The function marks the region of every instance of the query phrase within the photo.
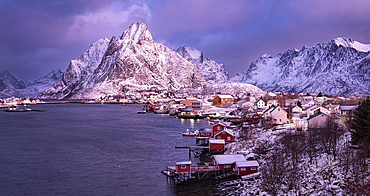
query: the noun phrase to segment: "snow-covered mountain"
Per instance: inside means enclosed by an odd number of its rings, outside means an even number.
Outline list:
[[[229,77],[225,67],[225,65],[216,63],[213,59],[205,58],[204,60],[203,53],[194,48],[191,48],[187,46],[183,46],[179,48],[175,51],[178,53],[184,58],[195,66],[200,72],[206,81],[212,84],[220,83],[224,83],[228,82]]]
[[[0,74],[0,98],[19,97],[34,97],[49,87],[61,78],[62,74],[61,70],[59,69],[55,69],[43,77],[36,79],[34,82],[30,83],[23,81],[24,80],[19,80],[12,75],[8,70],[3,70]]]
[[[338,38],[325,44],[319,44],[309,47],[304,46],[300,51],[296,49],[287,51],[283,54],[279,54],[274,58],[266,54],[262,56],[257,60],[252,62],[249,68],[245,72],[241,72],[229,80],[236,82],[240,82],[252,84],[257,86],[264,90],[269,91],[316,93],[322,92],[322,93],[335,95],[350,94],[370,94],[370,44],[363,44],[348,38]]]
[[[44,98],[61,99],[68,98],[74,99],[87,98],[99,98],[107,95],[116,94],[120,94],[124,90],[147,90],[151,89],[158,90],[173,90],[199,87],[208,84],[204,79],[196,67],[187,61],[174,51],[158,43],[154,42],[146,24],[138,22],[131,25],[121,36],[117,38],[113,36],[111,40],[104,38],[99,40],[91,45],[88,50],[81,55],[77,60],[72,60],[63,75],[61,80],[57,82],[37,97]]]

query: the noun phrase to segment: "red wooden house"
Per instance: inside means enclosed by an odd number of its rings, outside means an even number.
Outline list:
[[[255,160],[251,161],[237,161],[235,164],[234,172],[238,175],[246,175],[259,172],[258,171],[259,163]]]
[[[235,154],[237,155],[213,155],[212,157],[213,161],[213,165],[217,166],[218,168],[218,170],[233,170],[235,166],[235,163],[239,161],[246,161],[245,157],[244,156],[240,154]]]
[[[214,134],[214,138],[217,139],[224,139],[225,141],[225,143],[231,143],[235,141],[234,138],[234,137],[231,131],[232,131],[232,130],[225,128],[222,129]]]
[[[212,126],[212,137],[214,137],[215,133],[226,127],[227,126],[221,123],[218,123]]]
[[[225,140],[223,139],[210,139],[209,142],[209,150],[225,150]]]
[[[183,161],[179,162],[176,162],[176,172],[190,172],[191,170],[191,161]]]
[[[212,137],[212,129],[199,129],[199,133],[198,137]]]

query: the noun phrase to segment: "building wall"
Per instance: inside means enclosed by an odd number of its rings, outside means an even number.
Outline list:
[[[192,165],[184,165],[187,167],[183,168],[180,166],[182,165],[176,165],[176,171],[179,172],[190,172],[191,166]]]
[[[257,173],[258,171],[258,167],[255,167],[255,170],[251,170],[251,167],[245,167],[245,169],[246,170],[242,171],[242,167],[238,167],[240,168],[236,168],[236,173],[239,175],[246,175],[254,173]]]
[[[214,136],[214,134],[226,126],[219,124],[215,124],[217,125],[213,125],[212,128],[212,136]]]
[[[234,137],[226,132],[224,131],[221,132],[214,136],[215,139],[224,139],[225,141],[225,143],[229,143],[234,142]]]
[[[211,143],[210,144],[210,150],[225,150],[225,144]]]

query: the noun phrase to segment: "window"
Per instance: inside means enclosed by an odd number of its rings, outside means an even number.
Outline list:
[[[221,139],[220,135],[219,137],[218,135],[217,139]]]
[[[256,167],[251,167],[251,170],[256,170]]]
[[[232,166],[230,165],[225,165],[224,168],[230,168]]]
[[[241,171],[246,171],[246,168],[241,168],[240,167]]]
[[[281,123],[281,118],[280,121]]]
[[[219,126],[218,125],[217,130],[221,130],[221,127]]]
[[[186,165],[182,165],[181,167],[182,169],[186,169]]]
[[[231,137],[229,136],[228,135],[227,140],[231,140]]]

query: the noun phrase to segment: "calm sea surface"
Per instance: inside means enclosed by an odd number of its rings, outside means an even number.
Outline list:
[[[195,138],[181,136],[182,130],[209,127],[207,120],[182,120],[158,114],[136,114],[136,111],[141,110],[142,105],[90,104],[45,104],[41,105],[28,106],[29,108],[45,110],[45,112],[30,112],[18,113],[0,112],[0,195],[176,195],[175,187],[160,171],[165,169],[169,162],[174,166],[175,161],[183,161],[188,159],[188,149],[175,149],[175,145],[195,145]]]

